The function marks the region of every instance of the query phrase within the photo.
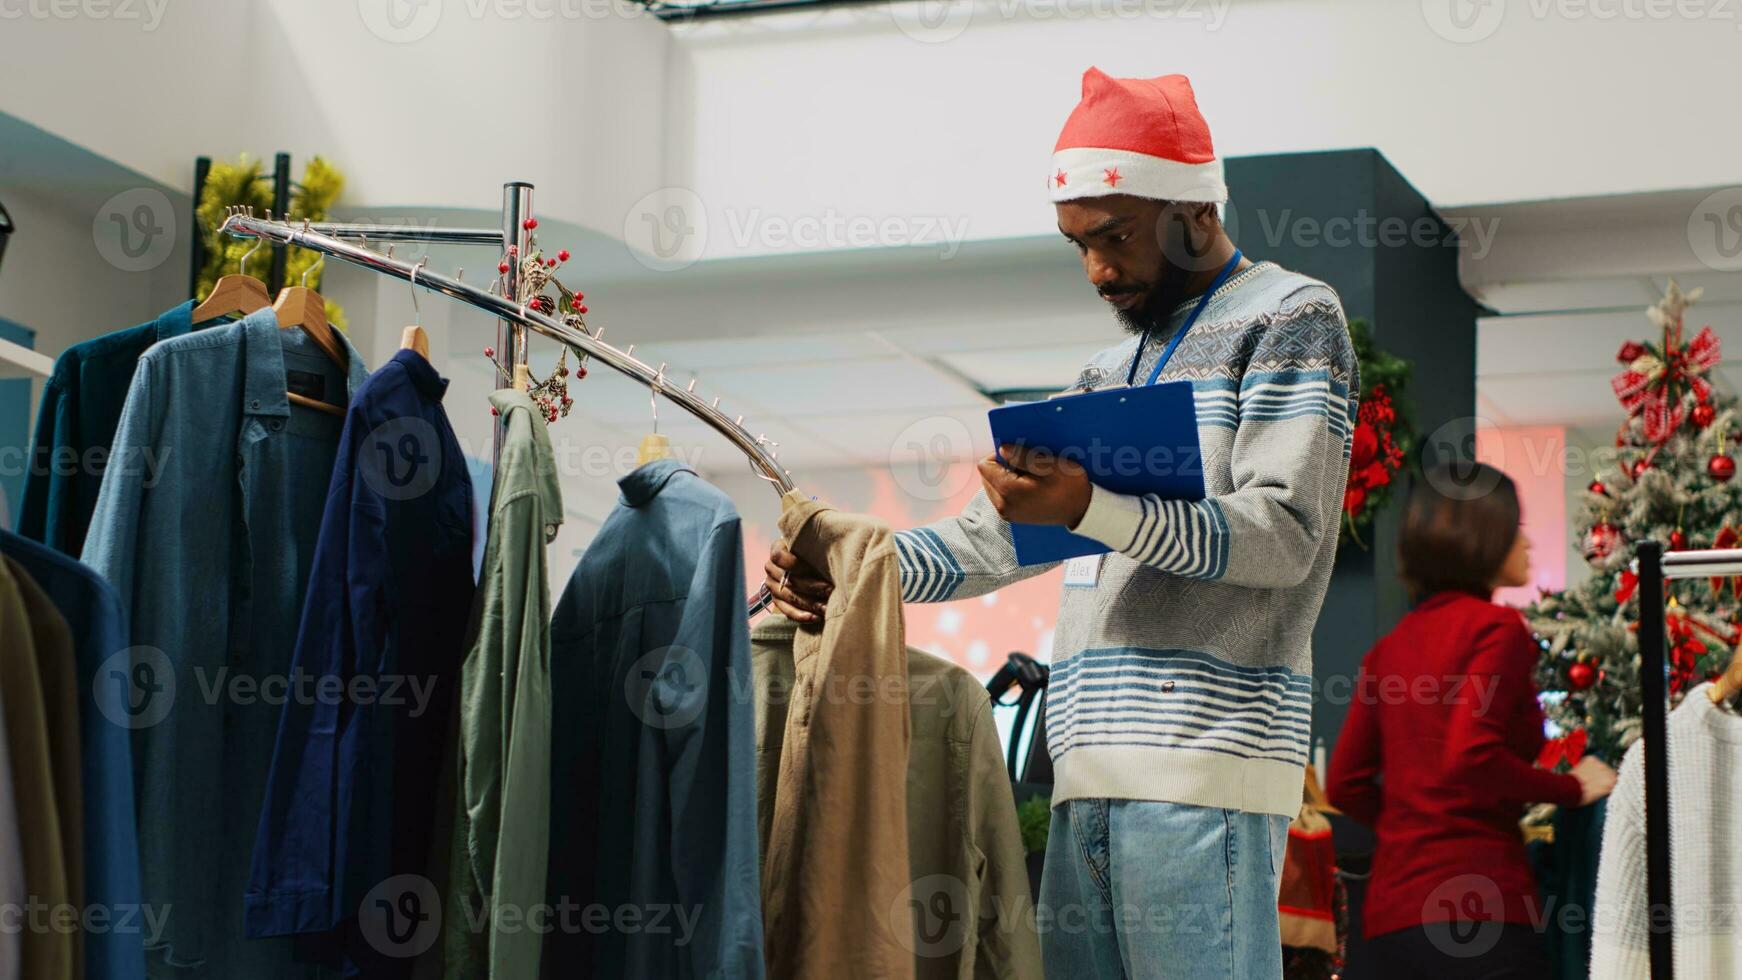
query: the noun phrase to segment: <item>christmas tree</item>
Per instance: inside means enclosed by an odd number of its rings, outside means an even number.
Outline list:
[[[1733,480],[1737,466],[1730,452],[1738,434],[1736,400],[1715,392],[1706,377],[1720,361],[1720,343],[1709,327],[1684,340],[1683,317],[1702,291],[1683,294],[1672,280],[1662,300],[1646,312],[1657,333],[1656,342],[1627,342],[1617,356],[1625,368],[1612,382],[1627,416],[1617,433],[1615,458],[1583,492],[1579,520],[1590,577],[1574,589],[1545,595],[1525,613],[1544,650],[1536,676],[1550,720],[1575,739],[1613,764],[1640,731],[1637,579],[1630,567],[1638,541],[1657,540],[1668,550],[1736,547],[1742,540],[1742,486]],[[1722,672],[1742,632],[1742,580],[1666,581],[1671,702],[1695,685]]]

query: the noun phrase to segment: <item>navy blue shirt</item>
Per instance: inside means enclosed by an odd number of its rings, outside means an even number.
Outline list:
[[[350,403],[322,519],[291,672],[309,695],[288,698],[281,716],[265,805],[260,815],[245,906],[245,931],[250,937],[337,931],[352,962],[376,958],[355,928],[360,903],[375,886],[398,874],[425,874],[452,692],[463,655],[475,584],[472,571],[473,499],[466,461],[441,403],[448,382],[419,354],[403,349],[360,386]],[[408,960],[365,968],[366,976],[388,975],[410,965]]]
[[[58,358],[44,388],[37,418],[37,428],[18,518],[17,532],[74,557],[79,556],[91,519],[108,456],[140,356],[155,343],[189,333],[194,302],[187,301],[149,322],[68,347]]]
[[[113,588],[94,571],[71,558],[15,534],[0,529],[0,554],[18,563],[40,587],[71,627],[79,683],[81,786],[83,796],[84,898],[87,908],[109,910],[108,928],[83,931],[86,980],[144,980],[145,972],[139,855],[133,795],[133,771],[128,717],[115,711],[115,697],[94,698],[93,684],[109,685],[126,679],[129,643],[125,612]]]
[[[753,691],[740,518],[730,499],[675,459],[647,463],[620,480],[621,499],[583,555],[557,607],[551,625],[552,751],[548,892],[553,908],[575,907],[579,927],[551,931],[543,948],[546,977],[759,980],[764,976]],[[636,930],[588,929],[599,913],[628,908],[645,916]]]

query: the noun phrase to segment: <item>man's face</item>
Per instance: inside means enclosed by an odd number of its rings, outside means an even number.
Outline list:
[[[1215,219],[1213,205],[1189,202],[1166,202],[1126,195],[1113,195],[1056,203],[1059,231],[1079,250],[1088,279],[1127,330],[1137,334],[1165,320],[1182,299],[1193,276],[1204,269],[1206,251]]]

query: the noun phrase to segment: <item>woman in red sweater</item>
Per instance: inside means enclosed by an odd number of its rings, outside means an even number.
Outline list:
[[[1518,825],[1526,804],[1542,802],[1581,807],[1608,794],[1615,781],[1613,769],[1589,756],[1564,776],[1534,766],[1546,736],[1532,676],[1540,651],[1517,611],[1491,603],[1493,589],[1529,583],[1528,541],[1521,531],[1516,486],[1500,471],[1481,465],[1429,473],[1409,499],[1399,541],[1399,570],[1417,605],[1363,659],[1351,705],[1330,765],[1328,795],[1346,815],[1375,829],[1378,841],[1364,907],[1364,931],[1376,977],[1538,979],[1550,973],[1541,937],[1533,926],[1545,918]]]

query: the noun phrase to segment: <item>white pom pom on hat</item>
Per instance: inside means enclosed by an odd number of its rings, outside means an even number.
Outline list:
[[[1117,194],[1125,194],[1161,200],[1224,203],[1228,197],[1221,160],[1215,156],[1210,131],[1199,110],[1188,78],[1177,73],[1149,79],[1112,78],[1093,66],[1083,73],[1081,99],[1067,120],[1055,146],[1048,186],[1053,202]]]

